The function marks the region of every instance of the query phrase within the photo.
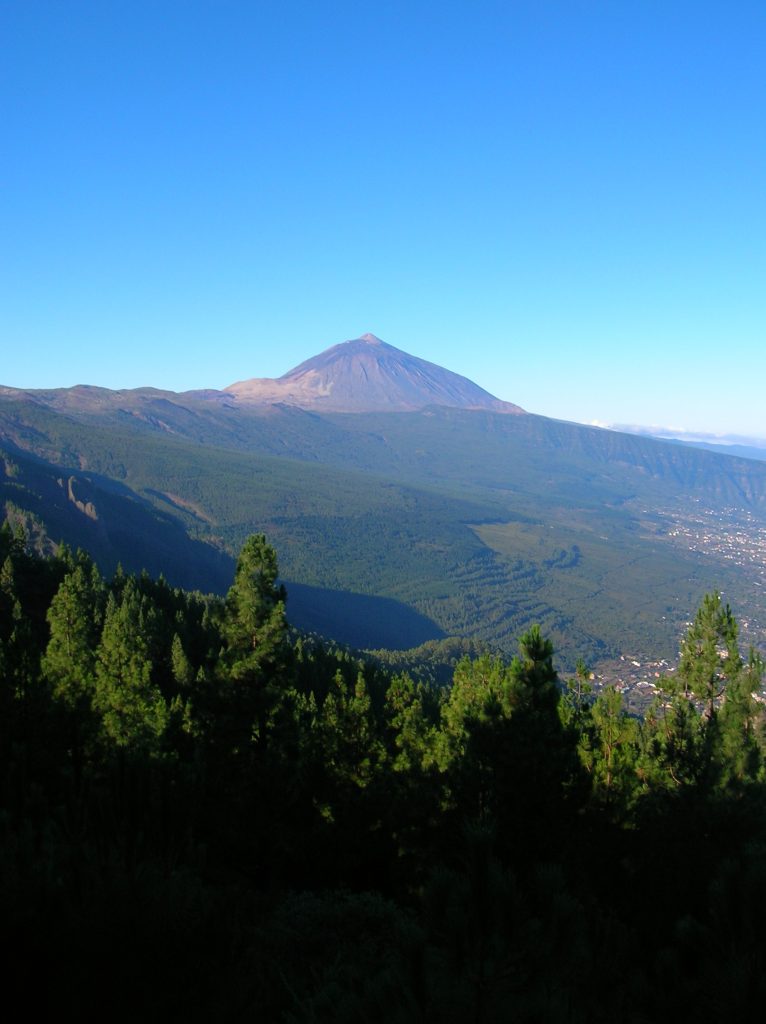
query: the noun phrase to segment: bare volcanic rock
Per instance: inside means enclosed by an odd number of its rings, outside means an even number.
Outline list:
[[[278,379],[252,379],[233,384],[224,390],[243,402],[258,404],[282,402],[305,408],[337,412],[411,411],[434,405],[518,414],[524,412],[520,407],[496,398],[466,378],[425,360],[410,355],[388,344],[371,334],[366,334],[359,338],[341,343],[302,363]]]

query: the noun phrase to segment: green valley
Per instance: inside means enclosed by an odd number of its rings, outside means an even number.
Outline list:
[[[3,502],[37,515],[51,540],[83,545],[109,569],[119,561],[129,568],[164,572],[170,580],[220,592],[222,576],[245,537],[254,530],[265,532],[278,550],[283,576],[291,586],[293,620],[355,646],[401,648],[448,635],[471,637],[507,653],[522,630],[537,622],[552,636],[566,665],[582,657],[591,663],[625,650],[655,650],[672,657],[679,633],[702,593],[716,586],[740,603],[746,594],[754,631],[766,624],[766,611],[735,564],[687,550],[668,535],[673,514],[697,498],[721,508],[739,503],[760,521],[766,500],[766,465],[532,416],[434,407],[408,413],[318,413],[289,406],[232,407],[226,401],[143,392],[73,392],[5,393],[0,398],[0,435],[8,464],[20,467],[2,477]],[[91,502],[98,518],[92,521],[66,496],[71,491]]]

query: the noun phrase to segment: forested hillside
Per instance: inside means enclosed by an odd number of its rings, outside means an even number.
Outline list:
[[[0,518],[37,522],[51,540],[87,549],[107,575],[121,562],[128,571],[162,574],[175,585],[224,592],[238,551],[250,533],[265,532],[278,552],[282,576],[290,586],[292,619],[296,624],[361,648],[406,648],[452,635],[490,645],[512,658],[518,636],[538,622],[571,672],[580,656],[591,664],[623,654],[675,658],[679,632],[706,591],[718,587],[735,604],[748,603],[748,625],[754,638],[766,637],[766,588],[761,587],[765,548],[731,551],[732,535],[766,530],[766,469],[763,464],[534,416],[435,407],[412,413],[320,414],[289,406],[236,407],[229,398],[206,399],[152,391],[120,392],[76,387],[65,392],[0,392]],[[677,529],[699,511],[719,533],[719,543],[690,548]]]
[[[534,626],[521,635],[516,658],[460,657],[448,686],[429,685],[356,656],[288,627],[275,552],[261,534],[247,538],[225,599],[183,590],[143,573],[102,576],[88,556],[61,547],[53,558],[33,554],[26,534],[5,527],[0,533],[0,899],[8,1005],[19,999],[30,1016],[122,1021],[185,1020],[499,1022],[738,1020],[766,996],[766,941],[763,934],[766,850],[766,738],[760,690],[764,668],[756,652],[740,653],[734,616],[717,594],[707,595],[683,643],[680,667],[644,720],[628,717],[615,690],[591,694],[585,665],[569,680],[557,676],[551,642]]]

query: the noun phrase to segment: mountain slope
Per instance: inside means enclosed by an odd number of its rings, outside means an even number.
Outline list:
[[[22,524],[32,544],[46,554],[62,540],[74,549],[83,548],[94,557],[105,572],[113,572],[120,563],[126,571],[139,572],[144,569],[156,576],[163,574],[174,584],[190,589],[223,590],[228,586],[234,567],[233,559],[218,547],[191,535],[170,507],[163,508],[135,490],[107,476],[53,464],[0,441],[0,521],[5,518],[14,525]]]
[[[359,338],[339,344],[304,362],[277,379],[250,379],[232,385],[224,390],[242,401],[257,403],[285,402],[302,408],[336,412],[410,411],[433,405],[466,408],[482,408],[500,412],[519,414],[523,411],[517,406],[499,400],[466,378],[395,348],[370,333]]]
[[[148,389],[118,392],[82,387],[42,392],[0,391],[0,441],[12,463],[33,454],[44,477],[5,478],[4,500],[44,520],[51,537],[90,547],[99,558],[132,566],[147,548],[147,534],[157,535],[149,568],[162,568],[174,582],[187,561],[198,560],[206,580],[194,585],[222,588],[209,550],[234,555],[249,532],[264,531],[275,545],[291,597],[289,612],[293,621],[355,644],[394,647],[445,634],[469,636],[512,652],[519,632],[538,621],[567,664],[625,651],[675,653],[676,638],[706,590],[722,588],[735,608],[746,606],[751,623],[766,622],[766,588],[752,587],[760,563],[736,563],[712,543],[693,551],[676,527],[690,509],[712,518],[719,532],[738,515],[766,524],[766,465],[653,440],[539,417],[432,404],[416,411],[330,412],[285,403],[255,404],[226,391],[180,395]],[[77,503],[92,503],[111,529],[109,550],[97,550],[98,530]],[[342,382],[341,365],[355,343],[346,343],[302,365],[328,363]],[[127,505],[88,495],[87,487],[115,492]],[[382,385],[368,377],[370,405]],[[368,340],[360,346],[369,353],[378,343]]]

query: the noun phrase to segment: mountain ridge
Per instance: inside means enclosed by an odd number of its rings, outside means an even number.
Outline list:
[[[624,652],[673,652],[677,631],[707,590],[717,588],[735,603],[747,598],[751,622],[766,622],[766,588],[761,588],[760,556],[734,564],[724,541],[698,552],[684,539],[692,529],[733,533],[735,517],[748,530],[766,528],[766,464],[527,413],[509,416],[494,409],[429,405],[413,411],[338,412],[281,402],[248,402],[227,391],[177,394],[150,388],[119,391],[83,386],[49,391],[0,390],[0,512],[34,515],[47,526],[50,539],[90,547],[105,564],[119,560],[133,568],[137,559],[183,584],[198,569],[195,586],[220,588],[221,571],[251,532],[264,532],[275,545],[286,581],[299,586],[291,607],[297,625],[325,629],[336,639],[361,645],[365,628],[373,646],[395,646],[406,637],[432,634],[471,637],[512,652],[516,637],[533,623],[540,624],[569,664]],[[308,361],[310,372],[343,353],[353,355],[354,344],[344,343]],[[386,356],[385,343],[368,336],[357,347]],[[354,617],[363,629],[349,632]],[[147,548],[147,531],[158,541]],[[88,502],[99,519],[87,517]]]
[[[311,411],[336,413],[413,412],[432,406],[468,409],[481,409],[505,414],[524,415],[525,411],[513,403],[498,399],[466,377],[401,350],[368,333],[358,338],[337,344],[304,361],[278,378],[247,378],[221,390],[208,388],[177,392],[146,386],[133,389],[110,389],[95,385],[78,384],[67,388],[41,389],[17,388],[0,385],[0,397],[19,398],[44,404],[61,411],[100,411],[107,408],[133,405],[137,402],[168,402],[187,407],[196,403],[224,406],[260,407],[274,405],[290,405]]]

